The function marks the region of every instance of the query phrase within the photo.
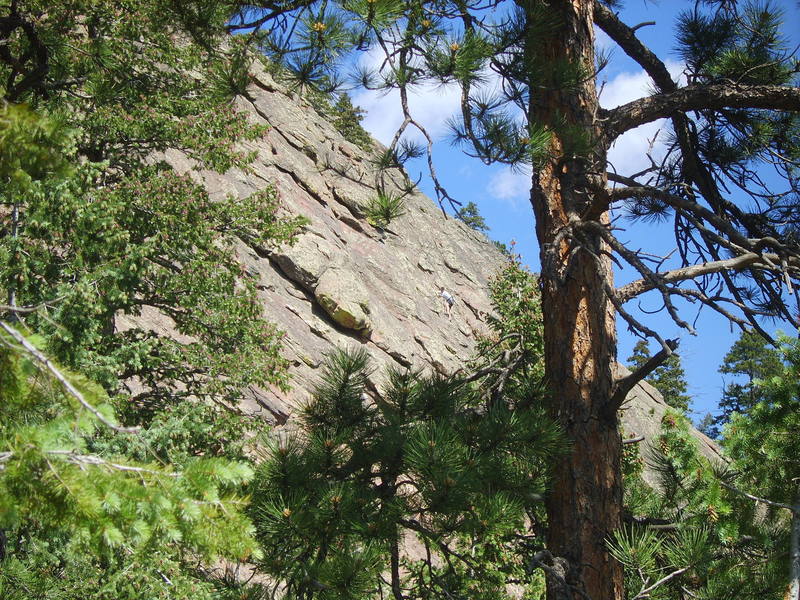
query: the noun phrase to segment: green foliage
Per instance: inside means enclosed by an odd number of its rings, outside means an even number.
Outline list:
[[[530,381],[541,380],[544,376],[544,349],[543,326],[538,279],[522,264],[520,255],[509,255],[502,269],[489,281],[489,291],[495,313],[488,315],[487,321],[492,331],[492,335],[478,339],[477,354],[484,361],[493,362],[498,361],[507,352],[518,358],[522,367],[521,378],[517,381],[523,385]],[[510,381],[516,381],[513,373]]]
[[[764,400],[764,390],[756,381],[761,380],[767,381],[783,371],[779,352],[772,347],[755,331],[743,331],[724,358],[718,372],[727,375],[733,375],[734,379],[725,383],[719,406],[721,413],[715,417],[712,432],[718,436],[722,428],[730,419],[733,413],[746,413],[754,406]]]
[[[75,132],[66,127],[61,119],[44,119],[25,106],[2,102],[0,108],[0,179],[4,196],[18,197],[31,192],[38,182],[46,178],[55,179],[63,179],[71,171],[71,165],[64,157],[74,146]]]
[[[723,433],[724,447],[734,462],[734,467],[740,474],[740,479],[746,482],[746,489],[757,495],[774,501],[792,505],[798,502],[798,479],[800,475],[800,422],[800,346],[798,340],[782,336],[779,357],[783,361],[779,368],[768,378],[755,382],[760,400],[745,412],[733,414]]]
[[[334,126],[347,140],[353,143],[366,152],[370,152],[374,150],[374,140],[361,124],[366,112],[361,108],[353,105],[349,96],[345,93],[341,93],[331,110],[331,121]]]
[[[0,336],[0,483],[0,527],[10,534],[0,575],[0,590],[5,598],[60,597],[66,591],[89,593],[93,580],[100,590],[98,597],[146,598],[155,588],[166,594],[162,573],[173,573],[187,554],[210,561],[223,556],[239,560],[257,554],[250,523],[241,510],[245,501],[238,491],[254,474],[249,465],[220,458],[191,458],[179,470],[154,460],[137,462],[123,455],[93,453],[90,441],[100,431],[109,428],[83,407],[90,404],[112,424],[116,419],[103,388],[83,377],[60,369],[59,374],[82,395],[82,403],[33,356],[5,331]],[[138,564],[144,567],[135,577],[126,574]],[[178,579],[193,580],[187,573],[176,573]],[[59,563],[65,571],[61,577],[54,570]],[[141,595],[130,595],[133,585]],[[76,589],[67,584],[73,578]],[[137,435],[117,433],[119,437]]]
[[[717,438],[719,433],[714,426],[714,417],[710,412],[705,414],[701,421],[697,425],[697,429],[709,437],[713,438]]]
[[[538,347],[541,343],[541,321],[530,321],[514,295],[535,290],[535,280],[517,263],[511,263],[493,283],[495,339],[486,341],[476,372],[489,373],[483,377],[429,375],[409,370],[391,370],[380,394],[369,393],[370,366],[365,351],[336,351],[328,357],[321,383],[300,416],[298,435],[283,436],[272,444],[258,470],[252,492],[252,513],[265,557],[259,568],[286,583],[289,596],[332,598],[376,598],[390,590],[380,577],[384,573],[411,597],[465,596],[479,598],[507,597],[506,584],[514,580],[532,593],[541,592],[541,579],[526,568],[526,556],[543,542],[532,535],[520,535],[527,519],[540,519],[549,461],[564,445],[560,434],[543,409]],[[425,559],[407,557],[403,548],[412,542],[425,548]]]
[[[644,380],[649,383],[661,393],[664,400],[668,405],[685,414],[692,399],[686,394],[687,386],[683,369],[681,365],[680,357],[677,353],[673,353]],[[631,370],[642,367],[650,358],[647,340],[639,340],[634,347],[632,356],[627,359]]]
[[[683,13],[678,23],[678,38],[681,56],[697,77],[707,81],[734,80],[742,84],[771,84],[788,79],[792,74],[789,64],[774,60],[776,52],[780,52],[788,44],[781,36],[781,13],[767,8],[763,3],[745,3],[740,11],[718,11],[709,15],[696,11]]]
[[[403,196],[391,193],[380,192],[371,199],[364,209],[369,223],[378,228],[385,228],[394,220],[406,213]]]
[[[155,0],[48,2],[32,1],[4,6],[0,95],[0,284],[8,296],[8,319],[24,320],[26,335],[64,368],[68,378],[100,412],[82,409],[7,336],[1,339],[0,526],[8,537],[0,579],[2,597],[85,598],[213,597],[216,585],[197,567],[223,557],[238,561],[255,555],[250,522],[243,514],[240,488],[251,476],[247,444],[264,433],[265,424],[230,411],[245,385],[286,385],[285,361],[279,355],[280,332],[263,320],[253,281],[235,259],[234,250],[243,243],[265,250],[290,239],[304,220],[280,218],[277,196],[269,186],[247,198],[211,198],[197,182],[201,170],[247,169],[251,155],[237,144],[263,135],[229,100],[247,85],[247,51],[237,40],[214,52],[232,7],[224,2]],[[163,161],[179,149],[188,159],[186,172],[176,173]],[[97,420],[137,425],[137,434],[120,434]],[[164,327],[143,327],[142,322],[156,320]]]
[[[479,213],[477,205],[471,201],[457,211],[456,216],[473,229],[480,232],[487,232],[489,229],[483,217]]]
[[[492,243],[499,252],[506,257],[511,257],[512,253],[511,249],[504,243],[496,240],[492,240]],[[512,246],[513,248],[513,241]]]
[[[235,142],[260,136],[264,128],[254,127],[214,92],[213,75],[222,68],[242,70],[238,49],[230,63],[193,42],[178,44],[161,28],[162,19],[176,9],[171,4],[140,1],[122,11],[112,2],[62,4],[36,25],[35,35],[19,37],[20,51],[41,37],[51,44],[47,77],[70,82],[46,95],[41,88],[11,85],[7,96],[24,98],[41,112],[37,115],[7,104],[1,135],[27,152],[4,153],[2,171],[19,174],[1,184],[2,201],[15,208],[0,215],[0,281],[18,304],[49,306],[48,311],[29,317],[28,325],[47,335],[50,349],[62,362],[102,383],[110,392],[120,391],[120,378],[140,377],[144,387],[134,406],[154,410],[181,388],[183,395],[231,402],[245,383],[285,385],[284,364],[278,353],[279,333],[261,319],[253,285],[232,255],[238,239],[262,247],[288,240],[303,220],[277,218],[278,199],[269,187],[245,199],[230,197],[214,203],[189,174],[180,175],[153,159],[153,151],[181,148],[201,168],[224,170],[247,163],[247,155],[234,147]],[[182,343],[132,324],[118,327],[120,317],[135,317],[143,313],[165,317],[188,342]],[[27,173],[26,188],[14,182],[24,179],[19,173]],[[207,27],[205,43],[214,39]],[[54,160],[51,169],[39,163]],[[72,27],[77,19],[87,27]]]
[[[786,585],[786,576],[782,556],[785,551],[787,529],[780,519],[765,518],[754,503],[730,487],[732,479],[724,458],[718,455],[710,460],[699,452],[697,440],[690,434],[690,423],[683,414],[667,413],[663,419],[661,433],[645,454],[651,471],[657,478],[657,487],[645,484],[638,469],[625,475],[625,502],[630,524],[616,533],[609,545],[612,553],[625,566],[627,598],[646,592],[649,597],[678,600],[687,594],[708,600],[725,597],[748,598],[781,598]]]

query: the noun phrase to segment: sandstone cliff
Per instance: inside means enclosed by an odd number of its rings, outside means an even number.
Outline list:
[[[239,253],[244,266],[257,281],[265,316],[285,331],[285,357],[291,362],[292,390],[286,395],[277,390],[249,389],[246,408],[282,425],[308,397],[325,354],[333,348],[360,345],[368,350],[376,367],[370,383],[379,390],[387,364],[431,368],[446,373],[459,368],[472,355],[477,334],[486,331],[485,316],[491,310],[486,281],[502,265],[503,257],[486,238],[454,218],[448,218],[432,200],[417,192],[405,198],[406,213],[382,231],[371,226],[364,217],[364,206],[376,195],[374,157],[348,141],[304,100],[283,87],[257,65],[247,99],[241,97],[239,104],[255,121],[271,125],[265,136],[249,147],[257,156],[249,172],[232,171],[224,175],[199,173],[212,196],[237,195],[244,198],[265,185],[275,186],[288,212],[305,216],[311,221],[294,246],[274,251],[240,245]],[[657,433],[666,405],[654,388],[645,384],[631,392],[622,421],[627,436],[651,436]],[[442,286],[458,298],[449,320],[438,295]],[[383,180],[388,190],[404,187],[405,177],[400,171],[389,171]],[[168,159],[178,171],[188,171],[192,166],[179,152],[169,152]],[[156,314],[144,315],[156,329],[170,325]],[[697,433],[708,453],[715,453],[712,442]]]

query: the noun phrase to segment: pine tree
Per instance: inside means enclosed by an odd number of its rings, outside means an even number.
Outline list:
[[[800,592],[800,495],[797,484],[800,467],[798,438],[794,433],[800,425],[798,374],[800,351],[797,339],[782,338],[780,354],[772,349],[778,364],[768,379],[756,379],[752,396],[760,398],[744,412],[733,412],[721,440],[726,455],[709,460],[699,452],[697,442],[689,433],[689,421],[674,414],[664,416],[661,435],[649,449],[648,461],[658,478],[658,486],[644,485],[639,473],[626,474],[627,529],[617,534],[611,549],[625,566],[628,597],[646,593],[677,600],[686,596],[753,598],[799,598]],[[753,346],[762,347],[763,341],[755,338]]]
[[[788,568],[783,571],[788,574],[788,589],[785,597],[789,600],[800,600],[800,438],[797,434],[800,428],[800,344],[797,339],[781,337],[780,367],[772,376],[757,383],[757,394],[761,399],[745,412],[733,413],[723,432],[724,446],[734,461],[733,465],[737,494],[748,494],[747,498],[767,510],[766,520],[774,526],[782,553],[789,549]]]
[[[792,319],[785,283],[797,278],[796,205],[790,192],[796,188],[798,90],[794,50],[782,44],[780,14],[770,7],[732,1],[702,4],[679,19],[676,44],[685,65],[687,85],[680,88],[662,61],[636,38],[636,31],[611,10],[611,0],[532,0],[528,2],[433,2],[386,0],[346,3],[306,0],[295,2],[178,2],[138,3],[108,19],[95,19],[94,6],[108,9],[108,3],[76,2],[81,18],[51,19],[48,3],[33,3],[20,14],[19,2],[11,4],[3,55],[7,96],[14,101],[28,94],[68,96],[64,89],[99,72],[114,73],[138,85],[160,77],[161,55],[149,70],[126,64],[120,71],[96,69],[98,62],[181,49],[167,33],[152,44],[106,44],[102,33],[131,14],[144,15],[146,24],[176,22],[193,34],[207,24],[227,22],[228,31],[248,31],[246,38],[292,71],[298,86],[334,87],[339,80],[337,66],[351,48],[384,52],[381,73],[359,73],[359,80],[372,87],[400,90],[402,126],[386,153],[387,165],[416,152],[404,145],[402,133],[416,127],[433,144],[408,108],[408,89],[425,82],[455,83],[463,89],[462,116],[455,122],[454,139],[480,160],[533,166],[531,197],[541,255],[546,377],[553,389],[551,411],[574,443],[570,454],[560,459],[548,505],[548,544],[568,578],[549,577],[551,599],[575,592],[598,598],[618,598],[622,593],[622,570],[601,542],[620,526],[621,498],[620,436],[616,413],[628,389],[649,373],[637,372],[620,382],[614,379],[616,313],[633,329],[661,342],[658,358],[667,358],[675,346],[638,319],[624,305],[644,294],[656,295],[678,326],[693,330],[676,309],[675,296],[698,302],[741,324],[758,326],[757,315]],[[606,111],[599,107],[594,34],[595,24],[652,78],[654,94]],[[647,172],[627,176],[607,167],[608,148],[623,133],[663,117],[672,136],[664,159]],[[626,210],[635,217],[672,219],[680,261],[673,265],[625,245],[610,225],[610,208]],[[67,38],[90,32],[78,61],[63,60],[76,39],[57,45],[58,35],[48,35],[46,44],[28,11]],[[610,266],[615,259],[632,266],[642,278],[615,289]],[[92,106],[74,112],[95,132],[117,123]],[[126,97],[126,84],[90,88],[136,104],[136,97],[160,98],[158,87]],[[88,158],[141,137],[123,134],[104,146],[86,146]],[[497,96],[478,88],[487,71],[501,78]],[[438,200],[448,202],[448,191],[431,168]],[[763,163],[775,168],[775,177],[763,177],[755,170]],[[168,87],[180,91],[191,79],[175,77]],[[164,119],[161,124],[169,132],[175,121]],[[206,145],[206,156],[221,146]],[[201,129],[196,140],[209,140]],[[135,123],[149,122],[145,113]]]
[[[265,558],[259,568],[285,583],[287,594],[300,597],[379,598],[389,593],[397,600],[410,597],[506,598],[510,581],[532,593],[541,591],[541,582],[527,565],[533,550],[541,548],[542,501],[552,456],[564,449],[557,426],[544,414],[541,379],[541,325],[530,292],[536,280],[515,262],[510,262],[492,285],[497,316],[493,338],[484,340],[474,372],[448,377],[396,370],[390,372],[386,388],[376,395],[367,391],[368,357],[363,350],[333,352],[327,359],[322,380],[300,417],[299,434],[275,440],[257,473],[251,509]],[[407,545],[416,543],[424,548],[424,559],[406,556]]]
[[[0,546],[0,596],[11,599],[100,597],[105,598],[153,598],[175,593],[213,593],[213,587],[194,574],[185,557],[190,555],[210,563],[221,557],[241,559],[258,554],[250,523],[240,508],[244,501],[239,490],[254,474],[246,463],[216,458],[195,458],[184,461],[179,470],[153,459],[138,462],[125,456],[96,453],[91,445],[99,429],[119,437],[137,436],[138,430],[119,425],[105,390],[83,376],[59,368],[34,345],[44,340],[28,336],[0,321],[0,527],[4,532]]]
[[[480,232],[485,232],[489,230],[484,218],[479,214],[477,205],[471,201],[464,206],[458,209],[455,215],[466,224],[473,229]]]
[[[713,438],[717,438],[719,434],[718,430],[714,426],[714,415],[709,412],[705,414],[703,418],[697,426],[697,429],[709,437]]]
[[[432,2],[389,0],[340,3],[310,0],[296,3],[249,2],[242,5],[228,29],[247,32],[273,60],[288,65],[300,85],[334,86],[339,80],[336,61],[346,62],[349,49],[382,52],[377,71],[360,70],[358,82],[375,89],[398,90],[403,121],[386,155],[401,158],[403,133],[416,128],[432,148],[432,138],[416,119],[407,101],[409,90],[424,83],[456,84],[462,89],[461,115],[454,121],[453,140],[486,163],[528,164],[533,170],[531,197],[540,252],[546,376],[552,388],[552,416],[559,418],[574,449],[561,460],[548,500],[548,549],[567,565],[567,581],[579,591],[565,590],[565,580],[549,577],[550,598],[577,593],[605,599],[622,597],[622,569],[601,542],[620,526],[622,498],[618,409],[630,388],[650,373],[640,371],[621,381],[614,380],[616,314],[632,329],[661,343],[658,359],[666,359],[676,346],[634,315],[625,305],[646,293],[655,296],[679,327],[693,332],[693,326],[678,313],[675,297],[701,304],[744,326],[765,313],[792,321],[786,280],[798,279],[798,250],[793,242],[798,209],[790,191],[796,188],[797,134],[800,91],[796,86],[796,54],[782,43],[780,13],[769,6],[734,1],[702,3],[681,15],[676,30],[676,46],[685,66],[687,85],[681,88],[662,61],[636,37],[636,30],[614,13],[611,0],[532,0],[528,2]],[[609,110],[599,108],[598,63],[594,47],[595,25],[644,70],[653,81],[653,94]],[[625,175],[608,166],[608,148],[622,133],[663,118],[671,134],[664,159],[643,173]],[[612,207],[638,218],[671,219],[676,236],[678,262],[655,259],[648,248],[629,248],[610,225]],[[614,259],[632,267],[641,278],[615,288],[611,271]],[[452,200],[433,167],[430,173],[440,203]],[[481,87],[486,73],[496,74],[502,85]],[[763,163],[775,168],[775,177],[761,177],[756,170]]]
[[[661,432],[646,452],[650,483],[644,483],[641,470],[626,473],[626,506],[625,527],[616,533],[609,548],[625,569],[626,598],[658,597],[667,600],[680,600],[687,597],[712,598],[782,598],[786,585],[785,551],[786,532],[780,521],[765,517],[762,509],[731,486],[731,473],[727,471],[727,459],[717,456],[709,459],[700,452],[697,441],[690,432],[691,425],[686,416],[669,411],[663,418]]]
[[[767,381],[783,371],[779,352],[769,345],[759,333],[751,330],[745,330],[723,359],[719,372],[726,375],[733,375],[735,380],[726,382],[719,405],[721,413],[714,418],[714,431],[718,436],[723,426],[730,420],[734,412],[747,413],[749,409],[764,400],[762,387],[756,383],[760,380]]]
[[[250,158],[234,144],[263,134],[263,127],[251,125],[232,105],[232,95],[248,80],[243,48],[233,43],[226,52],[206,50],[219,42],[226,14],[224,6],[206,2],[182,6],[148,0],[137,0],[122,10],[114,2],[28,3],[9,7],[8,53],[0,58],[0,73],[7,84],[3,102],[12,107],[23,101],[44,120],[72,133],[54,146],[72,166],[72,176],[60,179],[29,169],[33,183],[28,191],[3,184],[2,201],[14,209],[0,216],[0,282],[19,305],[46,306],[46,313],[33,312],[26,320],[29,326],[47,335],[51,351],[60,361],[102,383],[112,393],[122,391],[121,375],[140,378],[143,390],[133,405],[155,409],[179,387],[186,395],[228,403],[236,400],[244,384],[285,384],[285,365],[278,353],[278,331],[261,319],[253,285],[234,258],[232,249],[238,238],[262,248],[289,238],[300,222],[277,219],[277,194],[269,187],[245,199],[230,197],[214,203],[188,173],[181,176],[153,156],[169,148],[182,150],[198,169],[224,170],[245,166]],[[185,345],[141,328],[117,328],[120,316],[136,316],[147,310],[159,311],[174,322],[177,331],[197,341]],[[191,33],[198,42],[175,43],[174,35],[161,26],[166,20]],[[48,51],[36,53],[42,43]]]
[[[680,357],[677,353],[673,353],[648,376],[645,380],[658,390],[667,404],[684,414],[687,412],[691,399],[686,393],[687,389],[684,372],[681,365]],[[630,367],[635,370],[643,367],[651,357],[649,353],[647,340],[639,340],[634,347],[632,356],[627,359]]]

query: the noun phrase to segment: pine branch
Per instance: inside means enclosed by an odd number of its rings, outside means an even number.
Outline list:
[[[632,438],[624,439],[622,441],[623,446],[624,445],[630,445],[641,442],[645,440],[645,436],[640,436]]]
[[[661,579],[657,581],[648,587],[641,589],[638,594],[631,599],[633,600],[638,600],[649,597],[651,591],[653,590],[674,578],[688,571],[690,567],[687,566],[676,570],[670,573]]]
[[[595,0],[593,5],[595,22],[613,41],[619,45],[628,56],[638,63],[653,80],[660,92],[668,92],[677,89],[676,85],[663,62],[635,36],[635,31],[638,27],[632,28],[623,23],[612,11],[598,0]]]
[[[630,391],[640,382],[643,380],[666,360],[678,346],[678,340],[666,340],[666,346],[653,356],[643,365],[627,376],[616,382],[614,392],[608,402],[608,407],[607,412],[614,415],[619,409]]]
[[[179,477],[179,473],[162,471],[158,471],[141,467],[111,462],[95,455],[90,455],[78,454],[71,450],[66,451],[56,450],[49,450],[46,454],[57,456],[82,468],[86,465],[98,466],[117,471],[128,472],[151,475],[158,477],[164,476],[171,477]]]
[[[624,184],[628,187],[611,189],[609,193],[613,201],[627,199],[634,199],[651,197],[662,201],[674,209],[690,213],[703,220],[708,222],[725,234],[734,242],[744,247],[748,246],[747,238],[734,227],[729,220],[723,218],[696,202],[681,197],[657,187],[641,184],[633,178],[621,176],[614,173],[607,173],[609,181]]]
[[[719,481],[723,486],[731,491],[758,503],[764,504],[768,506],[785,509],[800,517],[800,511],[797,506],[794,506],[774,501],[753,495],[743,491],[728,483],[721,479]]]
[[[690,86],[666,93],[657,94],[636,100],[607,111],[601,111],[601,116],[605,121],[604,128],[609,142],[625,132],[644,124],[680,113],[698,110],[717,110],[739,108],[778,110],[800,112],[800,88],[784,86],[758,85],[737,85],[730,82],[721,84]]]
[[[35,305],[21,306],[8,305],[0,304],[0,313],[10,312],[18,315],[27,314],[31,314],[40,310],[43,308],[48,308],[62,300],[64,296],[51,300],[45,301]]]
[[[64,388],[73,397],[87,410],[93,414],[101,423],[113,430],[120,433],[138,433],[139,428],[118,426],[109,420],[96,408],[85,399],[82,393],[73,386],[69,381],[46,356],[33,346],[28,340],[12,327],[3,321],[0,321],[0,327],[18,343],[19,343],[26,352],[46,369]]]
[[[254,3],[255,7],[262,9],[262,10],[271,9],[269,12],[254,20],[237,23],[230,23],[226,28],[229,33],[234,33],[244,30],[258,30],[270,21],[286,15],[300,8],[304,8],[313,5],[315,0],[297,0],[293,2],[266,2]]]
[[[662,277],[670,273],[658,273],[637,262],[635,253],[623,247],[618,250],[621,256],[639,271],[643,279],[617,290],[621,301],[626,302],[638,295],[652,289],[658,289],[662,295],[673,294],[700,301],[730,320],[743,326],[747,323],[721,306],[720,302],[730,303],[740,309],[753,327],[769,338],[755,319],[756,315],[770,316],[746,303],[731,276],[735,265],[728,263],[728,269],[718,269],[725,264],[718,249],[725,249],[735,257],[753,254],[760,256],[762,261],[739,270],[749,270],[751,277],[768,293],[775,294],[758,269],[775,273],[782,273],[784,281],[792,281],[792,272],[796,278],[798,266],[795,251],[770,235],[748,238],[729,221],[692,199],[695,195],[693,187],[686,186],[689,198],[679,196],[659,187],[641,184],[632,178],[608,173],[608,180],[617,183],[623,183],[627,187],[611,189],[610,194],[614,200],[626,199],[655,198],[675,210],[701,239],[713,259],[704,263],[720,274],[731,296],[709,296],[703,292],[678,287]],[[738,221],[743,220],[734,207],[729,206],[719,197],[715,205],[725,204],[724,210],[732,209]],[[766,248],[771,249],[775,254],[762,252]],[[711,192],[716,192],[712,182]],[[646,289],[635,286],[646,285]],[[712,225],[714,229],[710,229],[706,224]]]
[[[568,565],[566,559],[559,557],[554,557],[548,550],[542,550],[535,553],[531,559],[530,564],[531,570],[534,568],[541,568],[545,573],[547,578],[557,583],[562,590],[564,597],[570,600],[575,600],[575,592],[585,600],[591,600],[582,588],[572,585],[566,580]]]
[[[773,254],[761,254],[753,252],[748,252],[739,256],[727,259],[718,260],[676,269],[662,273],[654,274],[661,283],[675,283],[696,278],[710,274],[733,271],[739,271],[747,269],[775,269],[775,262],[780,260],[778,256]],[[646,279],[640,279],[623,286],[617,290],[618,297],[624,302],[653,289],[657,287],[655,283]],[[797,260],[793,259],[790,264],[796,268],[800,268]]]

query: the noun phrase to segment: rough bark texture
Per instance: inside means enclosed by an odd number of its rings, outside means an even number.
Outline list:
[[[582,65],[588,75],[577,88],[531,82],[530,121],[548,126],[553,133],[552,159],[533,174],[532,201],[541,251],[546,370],[553,396],[552,411],[564,428],[572,444],[569,452],[558,464],[547,502],[549,551],[569,561],[568,583],[575,587],[570,591],[557,581],[548,581],[548,599],[588,597],[594,600],[609,600],[622,597],[622,573],[620,565],[610,556],[604,543],[610,533],[620,525],[621,493],[621,440],[615,414],[606,413],[614,382],[612,365],[616,354],[614,311],[605,292],[612,284],[612,270],[601,238],[580,226],[581,220],[594,213],[599,200],[593,191],[606,187],[601,175],[605,161],[604,143],[595,124],[598,108],[594,77],[592,2],[585,0],[552,0],[550,14],[559,16],[559,27],[544,39],[530,39],[538,60],[555,65]],[[563,150],[574,142],[567,137],[574,131],[593,132],[594,156],[570,156]],[[603,224],[609,221],[602,208],[595,217]]]
[[[790,561],[789,577],[790,581],[787,596],[788,600],[800,600],[800,485],[798,485],[798,489],[796,494],[794,507],[792,511],[790,541]]]

